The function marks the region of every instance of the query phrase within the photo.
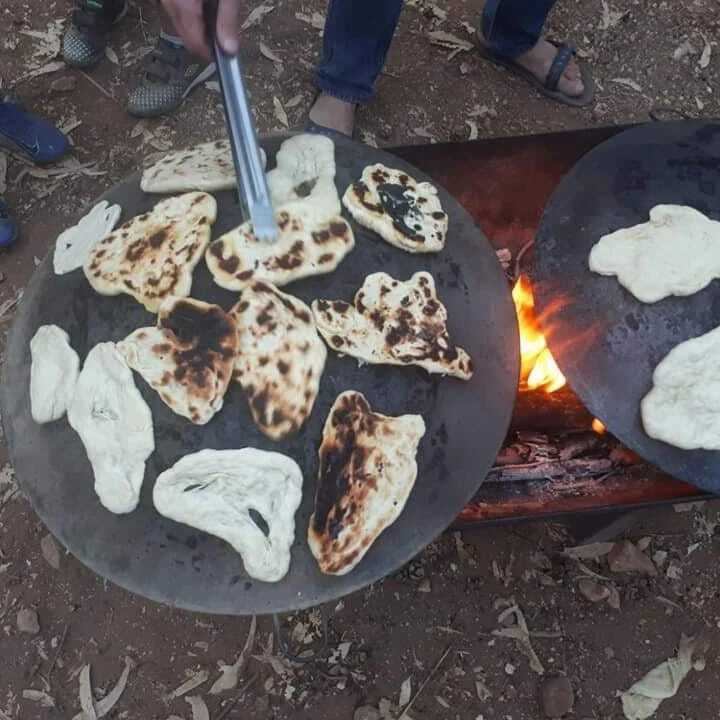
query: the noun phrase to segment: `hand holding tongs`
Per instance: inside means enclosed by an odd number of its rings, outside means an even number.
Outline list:
[[[269,192],[260,154],[255,126],[244,83],[241,65],[238,56],[228,56],[216,41],[217,0],[205,0],[205,19],[211,46],[214,52],[224,106],[234,164],[238,181],[238,196],[245,217],[252,222],[255,236],[259,239],[271,242],[277,238],[277,228]]]

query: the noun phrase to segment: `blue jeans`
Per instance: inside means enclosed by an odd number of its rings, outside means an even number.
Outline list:
[[[316,84],[321,91],[344,101],[358,103],[365,102],[373,96],[375,80],[382,70],[403,7],[403,0],[330,0],[325,29],[322,58],[316,73]],[[540,37],[546,18],[556,0],[487,0],[483,11],[481,29],[490,50],[499,57],[512,59],[533,47]]]

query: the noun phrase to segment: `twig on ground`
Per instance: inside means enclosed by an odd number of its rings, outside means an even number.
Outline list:
[[[400,716],[400,720],[407,717],[408,713],[431,680],[435,675],[448,655],[452,648],[452,643],[445,650],[439,659],[421,684],[413,697],[405,708]]]
[[[79,71],[82,76],[89,82],[93,85],[104,95],[109,99],[117,103],[117,99],[108,91],[101,85],[89,75],[83,71]]]
[[[69,624],[65,624],[64,628],[59,641],[57,650],[52,660],[47,672],[46,678],[49,683],[53,671],[61,653],[66,639],[69,628]]]

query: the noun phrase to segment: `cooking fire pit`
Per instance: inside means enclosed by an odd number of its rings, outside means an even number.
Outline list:
[[[590,150],[629,127],[611,127],[522,137],[394,148],[391,152],[416,165],[444,186],[472,215],[501,257],[512,258],[508,268],[508,281],[515,284],[513,294],[520,322],[523,363],[521,384],[508,437],[486,481],[455,522],[460,527],[481,523],[551,517],[569,513],[629,510],[648,505],[704,499],[710,495],[658,471],[607,434],[566,383],[544,342],[534,310],[531,279],[524,271],[530,264],[532,242],[549,198],[565,174]]]

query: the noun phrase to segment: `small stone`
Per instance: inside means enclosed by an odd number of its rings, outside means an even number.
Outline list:
[[[371,706],[365,705],[366,706],[361,706],[356,709],[353,716],[353,720],[381,720],[381,715],[377,708]]]
[[[608,646],[604,648],[604,653],[607,659],[614,659],[615,657],[615,653],[613,648]]]
[[[77,81],[75,77],[71,76],[64,76],[66,77],[61,77],[55,80],[51,83],[51,90],[55,92],[69,92],[75,89]]]
[[[571,684],[567,677],[561,676],[546,679],[541,688],[541,705],[544,713],[547,718],[561,718],[573,711],[574,702],[574,692]]]
[[[516,671],[516,667],[511,663],[507,663],[504,668],[505,673],[510,676],[514,675]]]
[[[610,570],[617,573],[626,572],[637,572],[648,575],[653,577],[658,575],[657,569],[651,559],[637,548],[632,542],[626,540],[616,543],[613,547],[608,556],[608,565]]]
[[[424,578],[421,582],[418,587],[418,591],[424,593],[431,593],[431,583],[429,578]]]
[[[609,598],[610,594],[609,588],[594,580],[589,578],[581,578],[578,582],[578,589],[583,596],[589,601],[593,603],[599,603]]]
[[[17,627],[20,632],[36,635],[40,632],[39,620],[37,612],[32,609],[26,608],[19,611],[17,615]]]

